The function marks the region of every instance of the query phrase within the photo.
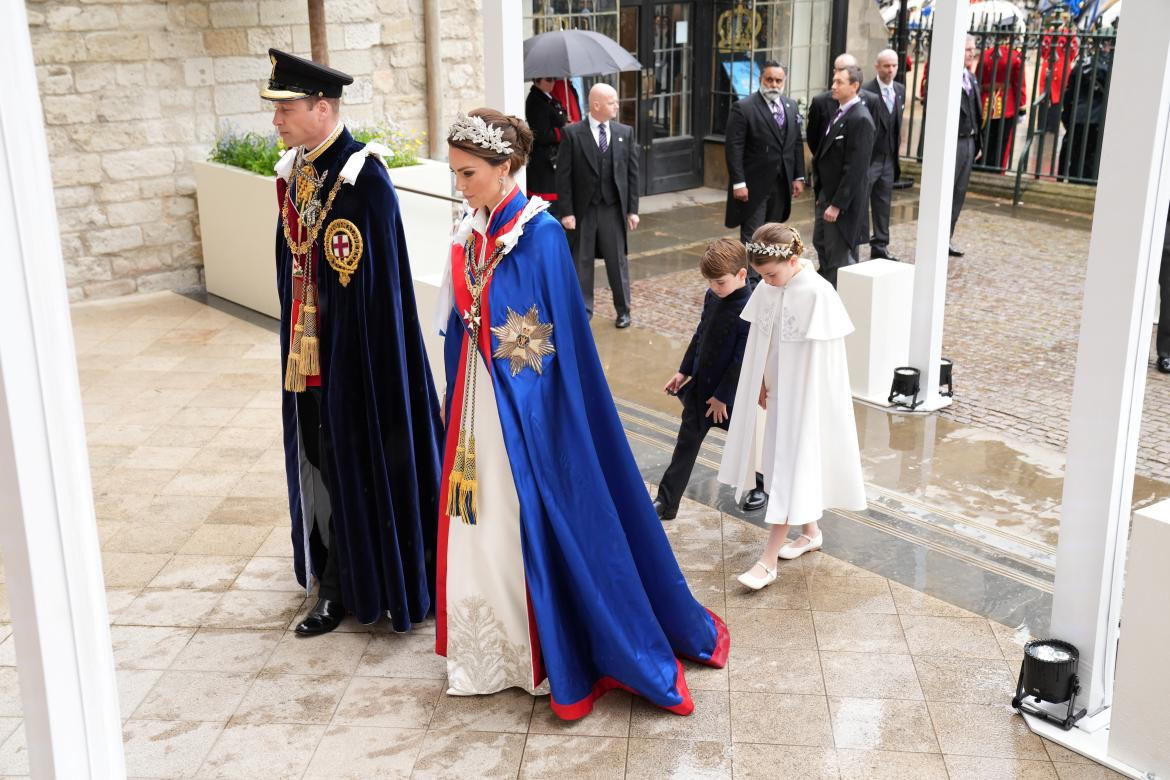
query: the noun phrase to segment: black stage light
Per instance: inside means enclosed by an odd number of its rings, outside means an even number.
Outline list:
[[[920,373],[918,369],[911,367],[897,367],[894,371],[894,375],[888,400],[891,405],[907,408],[913,410],[923,402],[917,399],[920,391]]]
[[[1026,644],[1015,696],[1012,699],[1012,707],[1020,711],[1041,718],[1068,730],[1087,712],[1083,709],[1074,715],[1075,699],[1080,690],[1079,681],[1076,671],[1080,655],[1074,646],[1059,639],[1032,640]],[[1037,703],[1068,704],[1067,712],[1063,719],[1030,704],[1025,700],[1030,697]]]
[[[953,363],[951,359],[942,356],[940,361],[939,380],[939,391],[940,395],[948,397],[953,397],[952,375]]]

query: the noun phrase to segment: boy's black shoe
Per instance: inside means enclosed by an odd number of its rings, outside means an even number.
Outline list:
[[[345,609],[341,602],[323,598],[319,598],[316,604],[304,620],[296,626],[295,633],[300,636],[315,636],[331,632],[339,626],[345,615]]]
[[[1166,374],[1170,374],[1170,356],[1165,356],[1159,355],[1155,364],[1157,370],[1161,373]]]
[[[767,494],[760,488],[753,488],[747,495],[742,506],[743,511],[749,512],[758,510],[764,507],[767,503]]]
[[[665,503],[660,499],[657,498],[652,502],[657,515],[662,520],[666,521],[675,519],[677,515],[677,511],[669,511]]]

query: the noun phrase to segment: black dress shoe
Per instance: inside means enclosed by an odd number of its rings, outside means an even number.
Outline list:
[[[964,252],[952,246],[948,246],[948,255],[952,257],[960,257],[964,256]]]
[[[666,505],[661,499],[657,498],[652,502],[657,515],[662,520],[667,521],[675,519],[677,515],[677,510],[673,511],[668,510]]]
[[[885,259],[896,262],[900,262],[900,258],[897,257],[884,250],[871,250],[870,255],[870,259]]]
[[[628,328],[631,324],[631,319],[629,314],[621,314],[616,318],[615,327],[619,329]]]
[[[1156,369],[1161,373],[1166,374],[1170,374],[1170,356],[1159,356],[1156,361],[1155,364]]]
[[[331,632],[339,626],[345,615],[345,610],[341,602],[323,598],[319,598],[316,604],[304,620],[295,627],[295,633],[300,636],[315,636]]]
[[[764,507],[767,503],[767,494],[760,488],[753,488],[747,495],[742,506],[743,511],[755,511]]]

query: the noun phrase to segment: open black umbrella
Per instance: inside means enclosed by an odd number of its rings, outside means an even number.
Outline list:
[[[524,41],[524,76],[525,80],[543,77],[565,78],[641,70],[641,66],[637,59],[611,38],[596,32],[580,30],[565,30],[539,34]]]

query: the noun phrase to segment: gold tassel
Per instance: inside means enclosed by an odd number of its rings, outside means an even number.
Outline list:
[[[465,432],[461,429],[452,470],[449,477],[446,513],[449,517],[459,516],[460,494],[465,450],[463,442],[465,437]]]
[[[316,331],[317,323],[316,290],[315,285],[308,284],[304,292],[304,304],[300,312],[300,323],[303,327],[300,345],[300,361],[299,370],[306,376],[314,376],[320,374],[319,344],[318,335]]]
[[[477,516],[477,502],[476,497],[477,489],[474,433],[469,436],[466,456],[461,481],[461,490],[462,518],[465,524],[475,525]]]
[[[314,376],[320,373],[319,347],[318,338],[314,336],[304,336],[301,340],[301,348],[299,356],[299,370],[303,376]]]
[[[290,351],[287,358],[285,379],[284,384],[285,390],[291,392],[304,392],[306,388],[306,377],[300,372],[299,367],[300,356]]]

